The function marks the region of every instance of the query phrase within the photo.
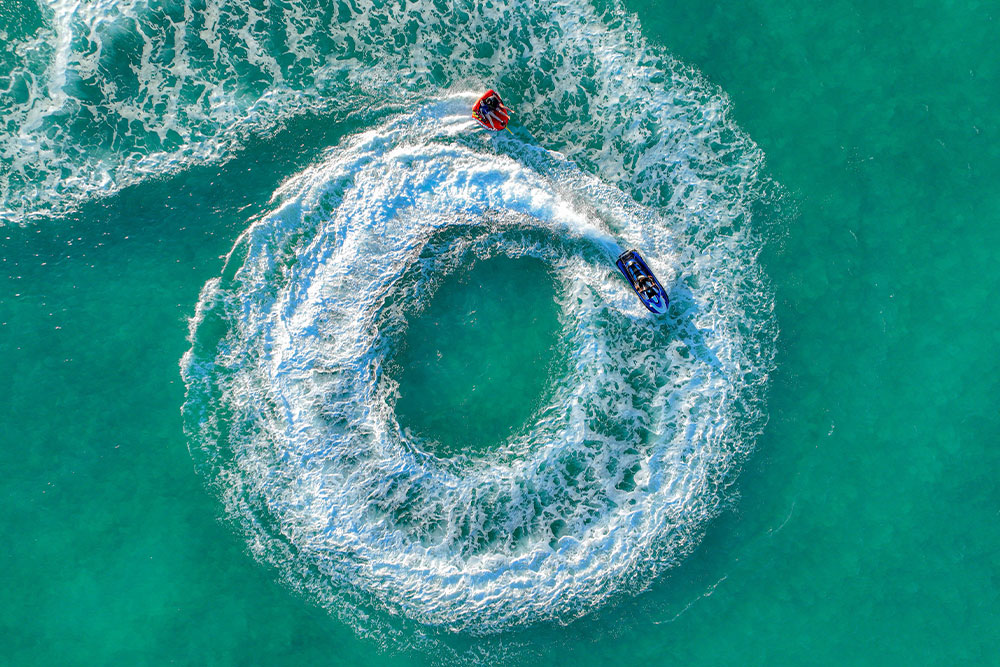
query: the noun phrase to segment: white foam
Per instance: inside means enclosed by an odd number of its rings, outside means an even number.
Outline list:
[[[188,391],[185,414],[195,453],[261,557],[282,569],[288,582],[311,593],[363,631],[391,628],[396,616],[434,627],[486,631],[552,618],[568,621],[624,591],[637,590],[692,548],[705,522],[720,506],[719,484],[752,446],[770,340],[754,338],[768,314],[745,312],[734,275],[754,278],[754,249],[748,236],[713,237],[707,258],[694,250],[670,211],[646,208],[559,155],[520,142],[466,132],[472,95],[453,95],[352,139],[280,187],[272,210],[245,235],[246,259],[231,280],[207,284],[191,327],[192,349],[181,364]],[[430,298],[437,278],[472,258],[494,254],[538,257],[551,265],[559,281],[568,371],[555,382],[550,402],[525,432],[482,459],[442,460],[429,455],[396,424],[383,367],[405,324],[405,312]],[[614,273],[615,237],[638,244],[668,286],[684,275],[698,281],[668,320],[647,314]],[[684,199],[674,211],[686,216],[690,202]],[[391,614],[366,613],[373,606]]]
[[[694,74],[644,43],[634,18],[618,11],[602,16],[586,3],[553,5],[541,0],[524,0],[500,7],[474,2],[442,11],[432,2],[391,3],[363,2],[337,5],[337,22],[329,21],[329,4],[290,0],[262,15],[251,3],[209,0],[201,12],[187,7],[168,16],[159,3],[49,0],[46,29],[18,48],[11,79],[27,81],[27,99],[16,102],[12,89],[0,94],[0,121],[18,131],[0,134],[0,221],[23,223],[41,216],[62,215],[88,199],[109,194],[150,177],[231,156],[248,136],[271,132],[291,117],[308,112],[341,115],[389,103],[403,91],[418,98],[445,81],[448,85],[481,87],[505,71],[517,103],[515,120],[542,141],[636,197],[663,196],[659,186],[670,181],[695,215],[753,183],[761,160],[754,146],[727,121],[726,99]],[[482,44],[505,45],[488,55],[478,53]],[[96,99],[82,94],[79,82],[100,92]],[[121,70],[122,64],[138,53],[138,62]],[[459,12],[468,13],[468,22],[455,23]]]
[[[774,353],[771,302],[757,260],[749,207],[761,193],[763,156],[729,118],[727,98],[694,72],[646,44],[635,19],[617,9],[601,14],[588,4],[523,0],[505,3],[365,2],[327,4],[288,0],[261,12],[245,1],[209,0],[202,11],[147,2],[50,0],[43,31],[15,47],[9,89],[0,93],[0,221],[19,223],[54,215],[151,177],[231,157],[246,137],[269,133],[297,114],[315,112],[341,118],[405,93],[422,105],[409,115],[354,137],[277,190],[272,211],[242,236],[222,278],[206,284],[191,324],[192,347],[181,363],[189,393],[184,412],[194,455],[244,530],[252,552],[362,632],[384,635],[406,622],[482,632],[549,618],[568,621],[618,594],[637,591],[690,550],[722,501],[722,485],[751,447],[762,422],[762,388]],[[383,365],[405,324],[405,307],[388,296],[401,292],[417,305],[431,296],[436,280],[471,254],[533,255],[549,263],[559,280],[566,370],[531,428],[483,460],[440,461],[422,451],[396,424]],[[609,266],[618,243],[641,248],[670,291],[674,304],[667,320],[648,316]],[[518,136],[489,136],[471,131],[469,90],[495,84],[510,94]],[[108,72],[129,58],[135,59],[113,79]]]

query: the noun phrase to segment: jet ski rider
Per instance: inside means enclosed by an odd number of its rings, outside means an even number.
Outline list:
[[[633,274],[638,276],[636,282],[639,290],[645,293],[648,298],[652,299],[658,297],[658,292],[652,278],[643,274],[638,264],[633,260],[628,262],[628,265]]]
[[[495,93],[483,101],[480,106],[480,111],[485,120],[496,123],[502,123],[500,116],[496,113],[502,103],[498,95]]]
[[[628,250],[620,254],[616,262],[617,267],[646,309],[657,314],[666,314],[669,304],[669,299],[665,290],[653,273],[636,250]]]

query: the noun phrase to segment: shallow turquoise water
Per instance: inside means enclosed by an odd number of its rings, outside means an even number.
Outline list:
[[[410,320],[405,338],[406,344],[394,358],[399,395],[395,410],[401,425],[434,440],[433,448],[441,453],[482,451],[510,437],[512,431],[521,428],[540,406],[558,344],[555,290],[544,264],[536,260],[495,258],[477,263],[439,288],[428,308]]]
[[[5,195],[5,212],[39,211],[39,218],[9,221],[3,229],[0,345],[8,381],[2,421],[6,551],[0,653],[8,663],[369,664],[375,660],[408,664],[460,661],[574,663],[791,664],[994,662],[997,648],[998,577],[996,411],[996,270],[998,194],[997,79],[992,9],[977,7],[743,4],[664,6],[632,3],[645,37],[702,74],[731,98],[730,113],[766,156],[767,171],[786,191],[753,219],[780,334],[765,401],[770,419],[694,550],[657,578],[637,581],[568,626],[543,621],[485,636],[459,631],[417,647],[433,631],[404,623],[393,637],[322,608],[278,563],[253,559],[240,525],[218,521],[222,504],[195,469],[180,409],[186,398],[177,363],[189,348],[187,327],[205,283],[224,272],[224,257],[251,221],[273,208],[270,198],[280,183],[318,161],[323,150],[400,112],[349,100],[344,107],[308,106],[291,120],[252,126],[205,164],[185,164],[97,199],[85,190],[20,190],[19,179],[44,181],[31,159]],[[421,316],[411,315],[398,357],[400,423],[456,449],[485,405],[468,398],[476,376],[517,378],[489,390],[509,393],[489,429],[500,434],[521,429],[560,371],[530,363],[563,337],[547,309],[563,288],[547,284],[522,299],[531,321],[507,307],[532,275],[516,267],[532,260],[500,258],[446,277]],[[48,129],[54,146],[64,146],[62,180],[90,157],[149,151],[193,139],[152,131],[127,138],[77,116],[66,137]],[[422,412],[418,396],[459,371],[435,363],[436,350],[419,331],[439,322],[463,326],[451,350],[465,360],[471,348],[490,348],[490,364],[471,367]],[[555,109],[548,117],[529,111],[519,128],[617,185],[591,158],[598,144],[574,152],[573,137],[546,133],[542,123],[572,124]],[[122,20],[95,79],[129,81],[124,60],[139,62],[134,25]],[[429,100],[459,80],[480,84],[488,60],[465,72],[428,65],[412,84]],[[499,330],[487,341],[459,309],[489,278],[505,297],[482,312]],[[28,40],[49,12],[3,12],[8,40]],[[267,77],[237,57],[232,80],[248,99],[266,86]],[[509,90],[546,91],[544,63],[536,74],[511,66],[503,80]],[[283,70],[285,79],[311,87],[316,68],[306,61]],[[433,412],[443,407],[466,417],[451,431]],[[169,115],[149,99],[149,127]],[[11,117],[3,128],[5,142],[27,121]],[[529,108],[539,100],[514,92],[511,103]],[[4,80],[18,104],[29,88]],[[491,450],[497,437],[484,433],[475,446]],[[320,43],[318,59],[347,45]],[[111,177],[124,183],[133,172],[122,166]],[[184,18],[183,4],[166,13]],[[4,73],[17,58],[4,54]],[[150,26],[167,20],[153,11]],[[377,66],[369,52],[357,60]]]

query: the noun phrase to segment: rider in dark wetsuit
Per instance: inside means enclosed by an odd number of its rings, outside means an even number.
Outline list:
[[[651,278],[645,276],[639,279],[638,284],[640,290],[644,292],[648,298],[655,298],[658,294],[655,284]]]
[[[636,280],[637,291],[645,294],[650,299],[657,297],[659,293],[652,278],[646,275],[640,275]],[[635,261],[629,261],[629,267],[635,275],[641,273],[641,269]]]

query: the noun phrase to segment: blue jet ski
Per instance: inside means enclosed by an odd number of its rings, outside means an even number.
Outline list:
[[[655,313],[662,314],[666,312],[669,304],[669,300],[665,291],[648,266],[636,250],[630,250],[621,254],[616,263],[620,271],[624,275],[639,298],[648,310]]]

